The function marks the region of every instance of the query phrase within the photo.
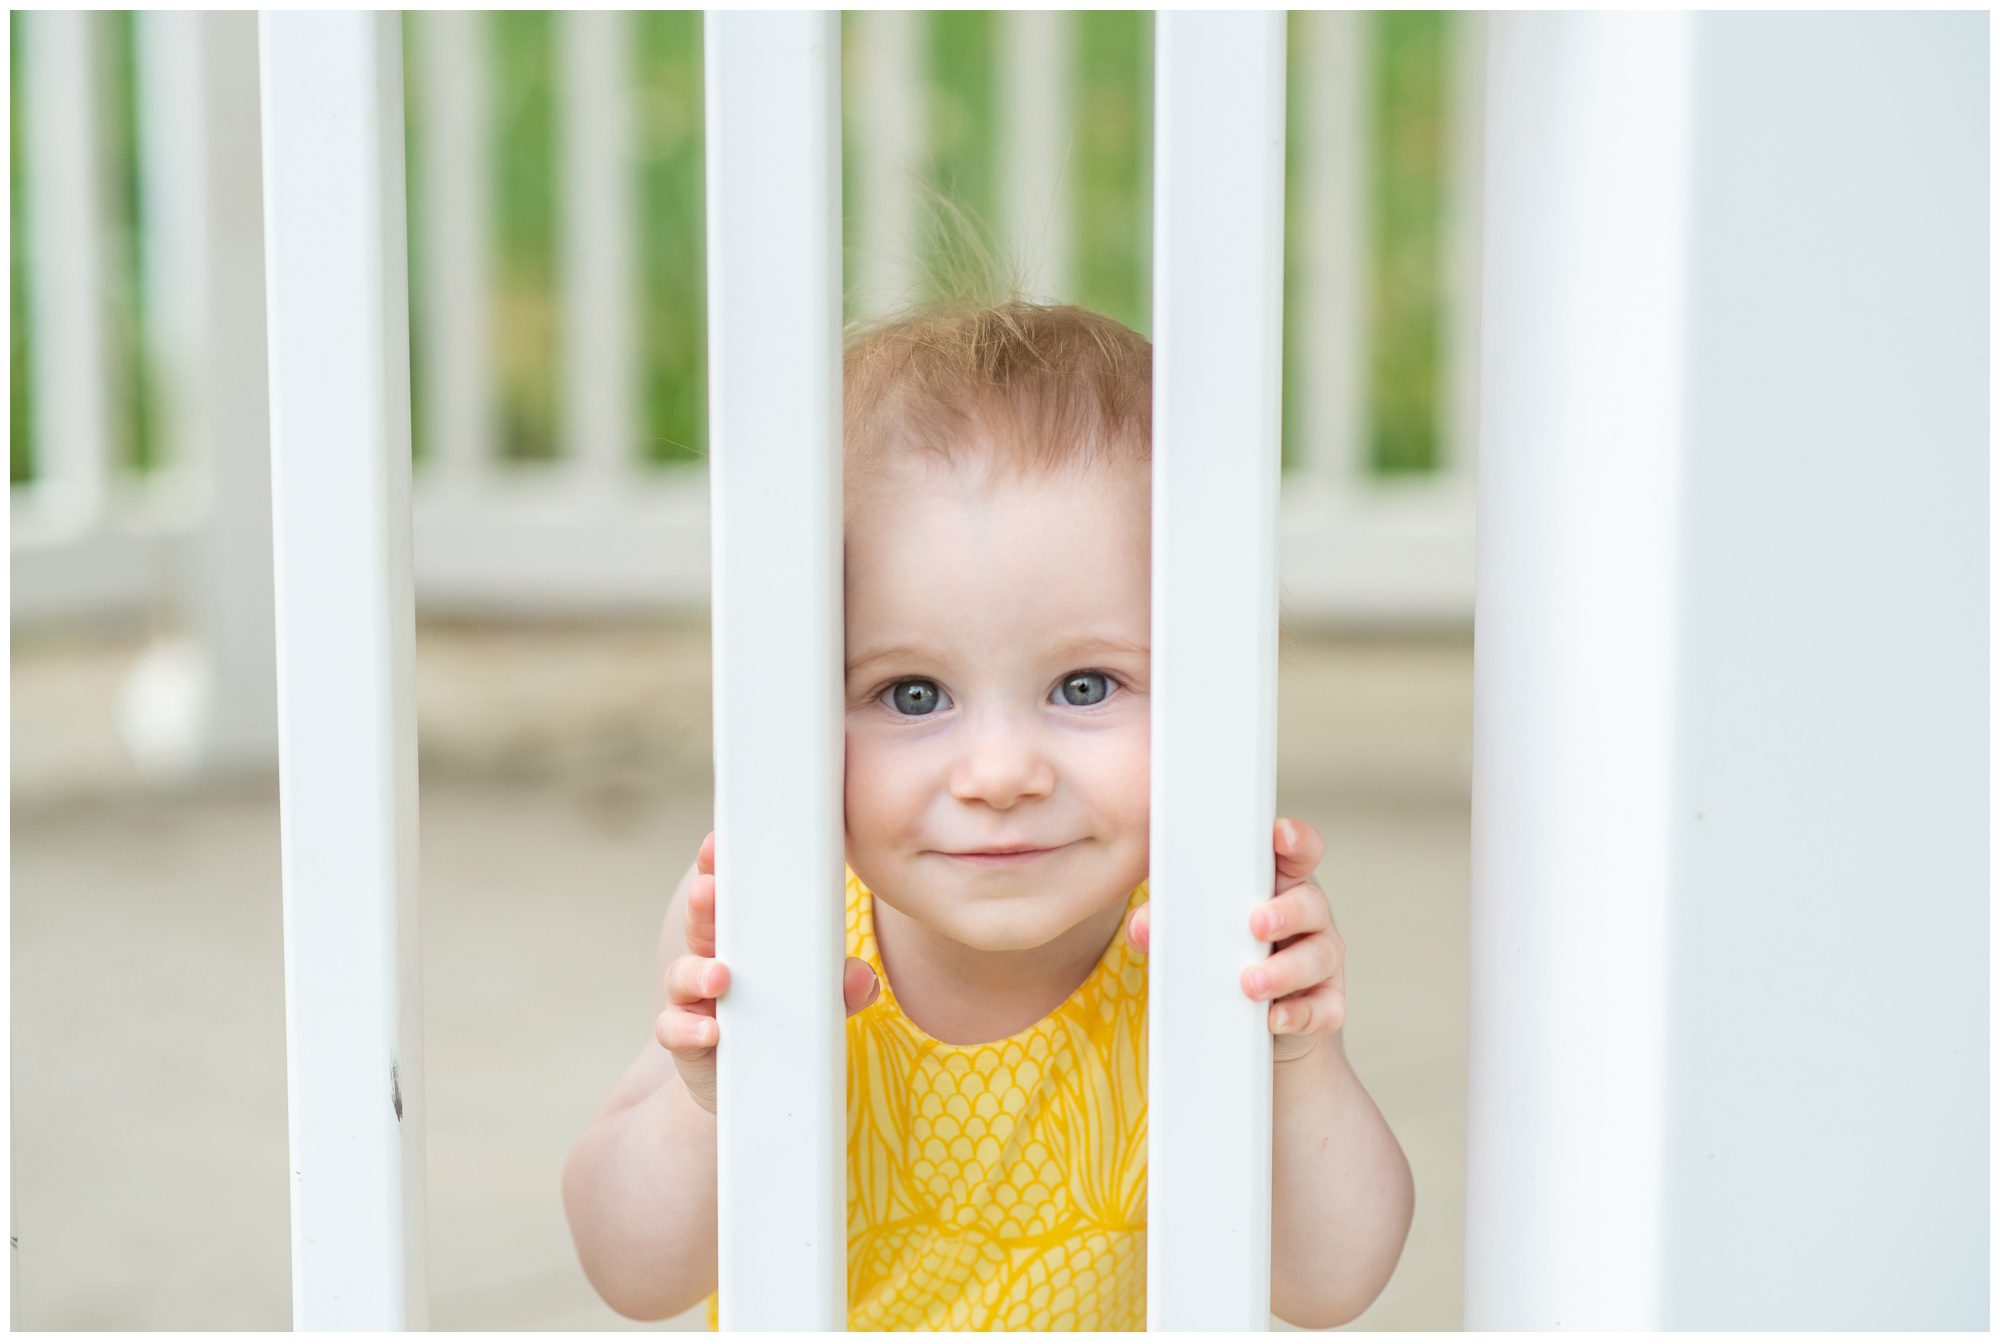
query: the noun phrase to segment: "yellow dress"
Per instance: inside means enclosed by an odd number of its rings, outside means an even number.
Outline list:
[[[1146,1108],[1146,958],[1128,945],[1121,927],[1084,983],[1050,1016],[1007,1040],[954,1046],[933,1040],[901,1013],[882,966],[874,935],[872,894],[849,869],[846,887],[847,952],[868,962],[883,985],[877,1000],[847,1022],[848,1232],[849,1327],[853,1330],[1143,1330],[1145,1326]],[[1128,898],[1128,911],[1147,899],[1143,883]],[[716,1299],[709,1297],[709,1326],[716,1324]]]

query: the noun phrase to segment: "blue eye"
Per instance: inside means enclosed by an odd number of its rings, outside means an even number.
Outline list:
[[[1108,677],[1099,672],[1079,672],[1066,677],[1058,691],[1064,702],[1072,706],[1091,706],[1104,700],[1110,692],[1112,684]]]
[[[942,701],[947,701],[940,688],[929,680],[913,679],[899,682],[888,691],[888,696],[895,711],[908,716],[928,715],[937,709]]]

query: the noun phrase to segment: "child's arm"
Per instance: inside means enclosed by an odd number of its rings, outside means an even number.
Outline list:
[[[1345,1019],[1344,948],[1324,892],[1308,880],[1325,850],[1319,835],[1304,822],[1281,820],[1274,826],[1275,896],[1251,912],[1252,935],[1277,944],[1274,953],[1244,971],[1242,986],[1247,997],[1270,1001],[1266,1020],[1274,1035],[1271,1280],[1272,1312],[1298,1327],[1328,1329],[1354,1320],[1379,1296],[1399,1260],[1413,1216],[1414,1190],[1408,1163],[1393,1134],[1347,1061],[1340,1032]],[[1148,949],[1150,904],[1132,914],[1127,935],[1141,951]]]
[[[716,1127],[713,1113],[696,1103],[680,1077],[672,1054],[657,1041],[648,1041],[572,1148],[562,1175],[563,1201],[579,1259],[592,1287],[618,1314],[641,1320],[665,1319],[696,1304],[714,1288],[716,1277]],[[660,936],[655,1011],[664,1012],[668,1004],[667,969],[687,951],[683,923],[696,868],[691,866],[673,895]]]
[[[720,1041],[715,999],[728,991],[729,972],[715,957],[715,839],[711,832],[672,898],[660,937],[653,1043],[642,1050],[572,1149],[563,1173],[563,1200],[581,1265],[594,1288],[615,1311],[634,1319],[661,1320],[691,1307],[715,1288],[717,1273],[715,1066]],[[850,955],[844,965],[843,998],[849,1017],[873,1002],[880,988],[868,963]]]
[[[1252,933],[1278,944],[1274,954],[1245,972],[1244,989],[1251,997],[1271,1000],[1274,1066],[1272,1174],[1272,1308],[1281,1318],[1303,1328],[1327,1328],[1353,1321],[1379,1296],[1400,1258],[1413,1214],[1413,1180],[1401,1147],[1346,1058],[1341,1032],[1346,1016],[1344,947],[1324,892],[1308,880],[1324,853],[1324,842],[1309,824],[1283,820],[1274,827],[1276,894],[1252,914]]]
[[[1337,1032],[1303,1056],[1277,1063],[1273,1094],[1272,1199],[1272,1312],[1302,1328],[1330,1328],[1353,1321],[1381,1294],[1399,1260],[1412,1219],[1414,1194],[1410,1168],[1397,1140],[1349,1064]]]

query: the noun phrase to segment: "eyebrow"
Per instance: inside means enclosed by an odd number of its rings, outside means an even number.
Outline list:
[[[846,669],[849,673],[877,662],[943,660],[943,652],[930,645],[919,642],[895,645],[871,651],[847,663]],[[1093,651],[1122,653],[1144,657],[1150,655],[1150,648],[1143,644],[1102,637],[1086,637],[1069,641],[1052,651],[1061,658],[1078,657]]]

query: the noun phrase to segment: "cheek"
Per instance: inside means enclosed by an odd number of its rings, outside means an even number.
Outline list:
[[[1078,782],[1088,793],[1094,806],[1121,829],[1132,829],[1143,835],[1149,818],[1150,738],[1144,716],[1118,731],[1105,733],[1073,757]]]
[[[922,817],[922,792],[911,783],[914,773],[903,753],[871,733],[850,730],[845,737],[844,800],[847,832],[851,841],[861,848],[892,841],[913,831]]]

